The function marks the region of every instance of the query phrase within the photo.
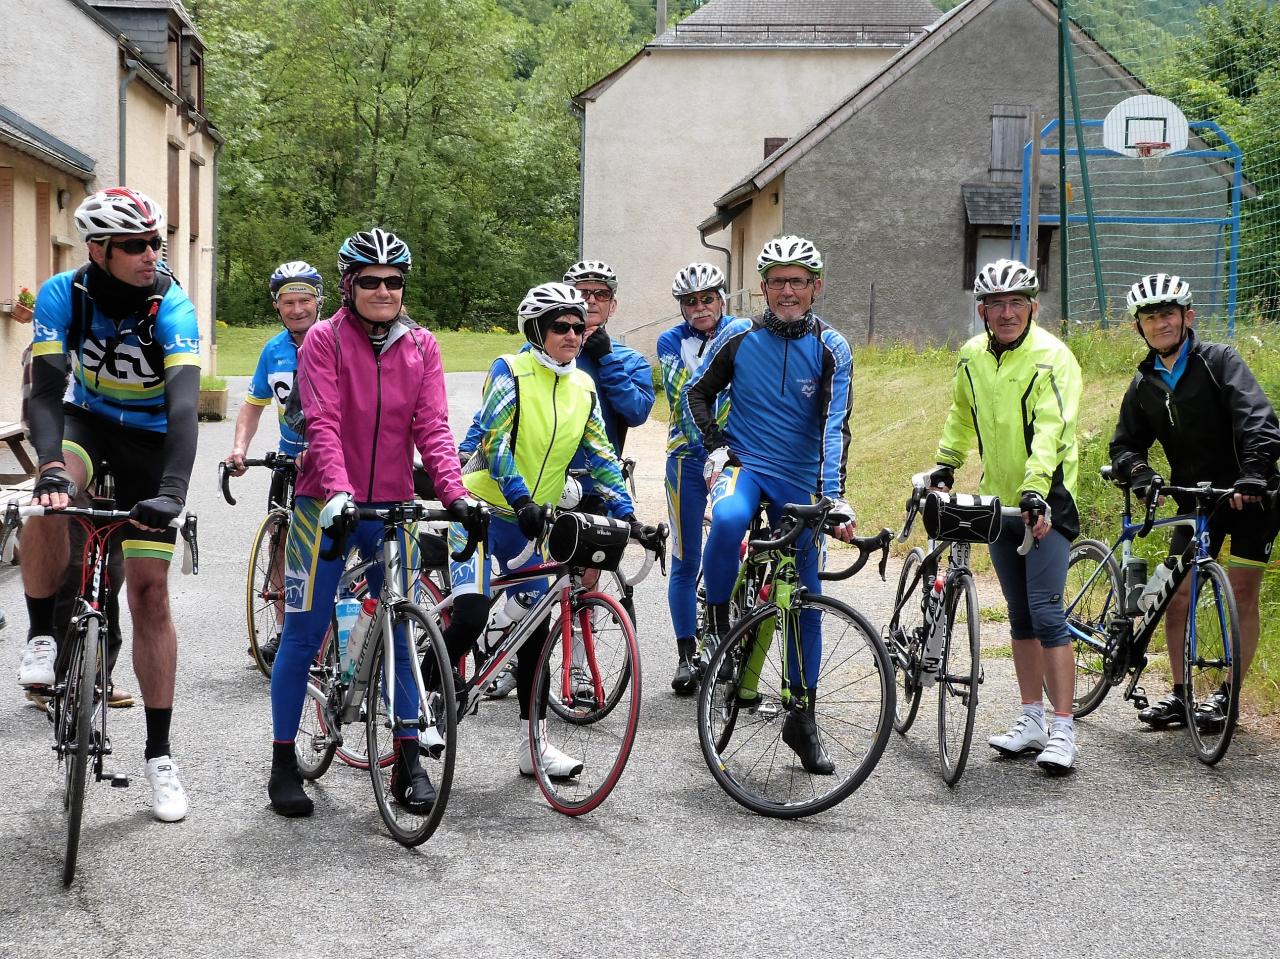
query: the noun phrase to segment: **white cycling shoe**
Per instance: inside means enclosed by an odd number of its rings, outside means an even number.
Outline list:
[[[178,777],[176,765],[168,755],[146,761],[145,777],[152,790],[152,807],[155,818],[164,822],[174,822],[182,820],[188,812],[188,800],[184,789]]]
[[[1003,755],[1015,756],[1032,751],[1039,753],[1044,750],[1048,744],[1048,736],[1044,728],[1030,715],[1022,713],[1007,732],[991,736],[988,740],[988,744]]]
[[[1079,752],[1073,734],[1067,727],[1055,724],[1049,736],[1047,744],[1036,758],[1037,764],[1048,774],[1052,776],[1063,775],[1072,771]]]
[[[509,695],[516,687],[516,658],[512,657],[495,678],[488,683],[483,689],[483,697],[487,699],[502,699]]]
[[[52,636],[41,635],[32,637],[26,643],[20,663],[18,674],[18,684],[25,687],[40,686],[52,687],[56,681],[55,667],[57,650],[56,642]]]
[[[579,775],[584,767],[583,762],[562,752],[544,739],[542,745],[543,764],[548,777],[555,779],[567,779]],[[521,720],[521,736],[517,749],[518,769],[522,776],[534,776],[535,772],[532,753],[529,743],[529,721]]]

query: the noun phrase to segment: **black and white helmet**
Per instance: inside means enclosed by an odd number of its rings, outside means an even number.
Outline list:
[[[397,267],[406,274],[411,270],[411,253],[406,243],[393,233],[376,228],[355,233],[344,241],[338,253],[338,266],[340,274],[345,274],[350,270],[371,265],[385,265]]]
[[[75,225],[83,241],[99,240],[114,236],[159,232],[163,234],[166,222],[164,213],[159,204],[144,194],[124,187],[117,187],[93,193],[82,202],[74,214]]]
[[[802,267],[819,276],[823,273],[824,264],[820,253],[812,242],[804,238],[792,235],[788,235],[772,239],[766,242],[757,259],[757,270],[762,276],[770,269],[776,266],[794,265]]]
[[[981,300],[990,295],[1009,293],[1021,293],[1035,299],[1039,291],[1039,285],[1036,273],[1020,261],[1002,258],[982,267],[975,278],[973,290],[976,299]]]
[[[614,270],[607,264],[602,261],[594,260],[584,260],[576,263],[567,270],[563,277],[563,282],[567,284],[575,284],[586,281],[602,282],[606,284],[610,290],[616,293],[618,286],[618,279]]]
[[[518,310],[521,329],[527,340],[539,349],[543,349],[543,337],[538,322],[545,317],[549,319],[564,312],[573,312],[585,322],[587,314],[587,304],[581,293],[574,287],[565,283],[549,282],[530,289],[520,304]]]
[[[686,295],[707,290],[716,290],[724,297],[725,277],[720,269],[710,263],[694,262],[683,268],[676,274],[672,287],[672,296],[678,299]]]
[[[1165,273],[1159,273],[1145,276],[1132,285],[1126,297],[1126,303],[1130,315],[1136,318],[1138,311],[1144,307],[1171,302],[1186,307],[1192,304],[1192,293],[1189,284],[1178,276]]]

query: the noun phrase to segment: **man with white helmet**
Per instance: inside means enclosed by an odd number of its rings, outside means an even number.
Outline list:
[[[706,358],[684,393],[688,414],[700,432],[707,455],[704,470],[712,504],[712,522],[703,559],[709,626],[718,637],[728,633],[729,601],[739,563],[739,546],[763,498],[768,498],[770,519],[776,523],[786,503],[809,504],[824,496],[837,503],[830,517],[841,521],[834,533],[846,543],[854,537],[856,524],[853,511],[844,500],[852,393],[851,353],[845,338],[813,313],[812,306],[823,285],[822,256],[810,241],[792,235],[767,241],[756,261],[767,306],[762,316],[728,322],[714,340]],[[831,775],[835,768],[822,743],[814,717],[822,636],[802,623],[803,675],[787,676],[788,685],[803,709],[788,711],[781,735],[810,774]],[[798,542],[797,568],[802,585],[819,594],[819,542],[807,531]],[[723,426],[716,419],[717,401],[728,389],[733,401]]]
[[[696,583],[701,566],[703,521],[709,491],[703,476],[706,457],[701,435],[682,399],[682,393],[700,366],[716,333],[735,318],[725,315],[725,276],[713,264],[694,262],[680,270],[673,281],[672,294],[680,308],[683,320],[659,336],[656,348],[663,385],[670,411],[665,489],[673,538],[668,589],[669,608],[677,644],[677,666],[670,685],[678,694],[687,695],[696,691],[699,670],[696,629],[697,608]],[[715,420],[722,428],[728,414],[728,393],[718,398]]]
[[[497,509],[490,524],[487,543],[464,562],[452,561],[450,571],[454,603],[444,636],[452,661],[468,653],[487,623],[490,588],[490,554],[503,573],[544,562],[535,550],[520,568],[512,563],[544,531],[544,505],[560,501],[572,459],[584,459],[607,512],[631,523],[633,536],[649,535],[637,521],[622,476],[620,463],[608,439],[599,406],[596,384],[575,365],[586,329],[587,305],[574,286],[549,282],[530,289],[518,309],[520,326],[531,348],[495,359],[485,384],[481,408],[475,419],[481,435],[462,481],[474,496]],[[522,730],[516,748],[517,769],[524,776],[534,775],[528,723],[546,718],[529,714],[537,655],[527,653],[519,657],[513,670]],[[583,770],[583,759],[570,756],[543,741],[545,765],[551,776],[573,777]],[[526,609],[546,590],[546,583],[523,584],[517,590]],[[448,535],[453,552],[466,546],[467,530],[454,524]],[[539,650],[546,633],[545,623],[530,641],[529,650]]]
[[[1038,765],[1051,775],[1072,770],[1077,756],[1072,708],[1075,669],[1074,656],[1062,605],[1071,541],[1079,535],[1079,516],[1075,498],[1078,453],[1075,432],[1082,380],[1078,363],[1065,344],[1036,324],[1039,284],[1035,272],[1018,261],[1003,259],[985,265],[974,280],[974,293],[986,330],[962,345],[952,386],[952,403],[937,451],[932,485],[948,489],[976,441],[983,468],[980,493],[999,496],[1004,503],[1018,503],[1037,545],[1025,558],[1017,554],[1019,539],[1002,537],[990,546],[991,557],[1007,602],[1014,662],[1022,709],[1009,731],[987,740],[995,750],[1009,757],[1035,751]],[[1045,686],[1055,712],[1048,733],[1042,695]]]
[[[1261,504],[1264,494],[1275,487],[1280,446],[1280,425],[1270,401],[1240,355],[1229,345],[1200,342],[1194,332],[1195,315],[1189,283],[1177,276],[1160,272],[1135,281],[1126,298],[1137,331],[1149,348],[1124,396],[1110,450],[1114,474],[1144,500],[1156,473],[1147,460],[1150,448],[1158,441],[1167,457],[1172,485],[1189,486],[1206,481],[1219,488],[1234,487],[1229,510],[1217,510],[1210,519],[1210,551],[1216,556],[1228,534],[1231,540],[1228,576],[1236,599],[1240,638],[1241,678],[1248,671],[1259,642],[1259,589],[1280,524],[1277,508]],[[1173,682],[1172,694],[1138,713],[1139,720],[1157,729],[1188,722],[1183,656],[1188,606],[1188,580],[1183,581],[1170,602],[1163,620]],[[1223,728],[1227,699],[1224,690],[1198,706],[1194,721],[1209,732]],[[1171,543],[1171,555],[1181,555],[1189,546],[1189,530],[1179,526]]]
[[[133,525],[123,546],[128,603],[133,616],[133,665],[146,704],[145,776],[153,791],[153,813],[163,821],[181,820],[187,812],[187,799],[169,752],[178,641],[170,613],[167,577],[177,533],[169,524],[183,511],[196,447],[200,359],[199,336],[195,307],[160,262],[166,218],[156,202],[136,191],[121,187],[93,193],[76,209],[75,224],[88,249],[89,264],[52,277],[42,287],[35,305],[30,430],[41,463],[32,502],[56,509],[65,508],[107,458],[115,475],[117,508],[130,510]],[[31,518],[24,533],[22,569],[31,629],[19,672],[19,683],[29,687],[53,684],[56,642],[52,634],[56,591],[68,562],[68,536],[65,517]],[[70,389],[65,388],[68,369],[74,370]]]
[[[280,265],[270,276],[269,286],[273,307],[285,328],[264,345],[236,422],[232,450],[225,461],[232,475],[242,476],[246,469],[244,463],[251,442],[259,426],[263,410],[274,402],[277,407],[279,427],[278,451],[296,458],[305,450],[305,440],[288,425],[285,418],[286,405],[292,391],[298,363],[298,350],[307,332],[316,322],[323,303],[323,279],[316,268],[303,261],[291,261]],[[275,630],[259,650],[268,665],[273,661],[279,644],[279,629],[283,622],[283,608],[279,607]],[[272,501],[281,503],[278,474],[273,476]],[[278,556],[273,562],[273,569],[281,569]],[[284,543],[280,541],[281,556]]]

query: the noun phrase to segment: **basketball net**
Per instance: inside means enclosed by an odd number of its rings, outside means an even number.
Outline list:
[[[1142,160],[1144,168],[1149,171],[1154,165],[1153,161],[1157,160],[1165,155],[1170,147],[1170,142],[1142,141],[1134,143],[1133,147],[1137,153],[1138,158]]]

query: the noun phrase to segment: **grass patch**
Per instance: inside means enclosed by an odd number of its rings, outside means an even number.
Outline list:
[[[981,607],[979,613],[980,622],[991,623],[1008,623],[1008,617],[1007,604],[1001,602],[997,602]]]
[[[439,343],[445,372],[487,371],[498,354],[516,352],[525,341],[521,335],[502,332],[474,332],[463,330],[432,330]],[[224,376],[248,376],[253,374],[258,358],[265,343],[282,329],[277,325],[248,327],[238,326],[219,327],[217,338],[217,372]]]

